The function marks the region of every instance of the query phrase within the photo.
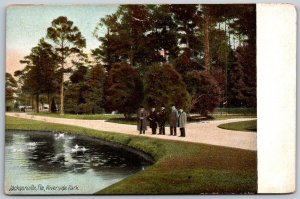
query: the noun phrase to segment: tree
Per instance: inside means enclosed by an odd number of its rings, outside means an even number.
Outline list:
[[[86,90],[84,91],[83,96],[87,104],[87,107],[89,107],[89,112],[93,113],[93,114],[97,113],[101,113],[103,112],[104,102],[104,91],[103,89],[105,77],[105,73],[104,68],[100,65],[95,65],[90,68],[87,73],[85,77]]]
[[[56,55],[58,56],[60,72],[61,76],[60,91],[60,114],[64,114],[64,74],[66,71],[66,61],[70,59],[72,54],[76,54],[81,53],[82,48],[86,47],[86,40],[82,37],[81,33],[77,27],[72,24],[74,23],[66,18],[68,17],[60,16],[52,21],[52,26],[47,29],[47,38],[52,41],[55,49]]]
[[[144,82],[145,86],[145,96],[144,103],[148,108],[161,106],[163,105],[169,107],[173,104],[177,106],[177,107],[181,107],[185,109],[188,107],[189,101],[189,95],[186,89],[186,86],[182,79],[180,75],[172,66],[168,64],[162,65],[155,65],[151,67],[148,71],[145,76]]]
[[[124,114],[125,118],[130,117],[130,114],[135,112],[141,103],[143,99],[143,84],[137,71],[128,64],[123,62],[124,63],[118,63],[114,64],[108,74],[105,84],[105,93],[106,109],[109,111],[116,110]]]
[[[168,56],[171,59],[176,58],[178,50],[176,32],[177,27],[172,18],[168,5],[121,5],[117,12],[113,14],[101,19],[95,30],[95,35],[102,44],[91,52],[98,63],[104,63],[104,66],[108,72],[113,64],[119,62],[126,62],[137,69],[142,77],[150,66],[154,64],[154,63],[165,62]],[[101,30],[107,33],[103,36],[98,36],[97,32]]]
[[[57,82],[56,75],[56,56],[52,50],[52,46],[50,44],[46,43],[44,39],[42,38],[39,43],[36,47],[32,48],[30,55],[23,57],[25,58],[19,62],[26,65],[24,69],[20,71],[16,71],[15,75],[19,76],[23,84],[22,87],[23,92],[28,93],[35,96],[36,106],[36,112],[39,112],[39,98],[40,94],[47,93],[48,95],[48,104],[49,102],[49,93],[56,91],[55,83]]]
[[[5,94],[6,106],[6,110],[7,110],[13,107],[12,104],[14,99],[16,99],[15,93],[16,95],[17,89],[18,87],[17,82],[13,76],[9,73],[6,73],[6,84],[5,82],[6,86]]]
[[[256,55],[255,50],[252,45],[246,45],[248,46],[238,47],[236,53],[235,63],[234,63],[229,75],[230,77],[229,86],[230,88],[229,93],[229,103],[234,106],[241,107],[256,107],[256,68]]]
[[[202,115],[207,116],[208,112],[212,112],[217,105],[218,107],[221,97],[221,92],[217,82],[214,78],[210,71],[200,71],[194,70],[196,71],[192,71],[187,74],[188,80],[190,83],[188,89],[189,92],[191,96],[191,101],[189,109],[192,113],[194,111],[199,113]]]
[[[88,67],[83,65],[78,65],[76,70],[74,70],[70,77],[70,81],[68,82],[67,83],[67,88],[65,94],[64,100],[65,104],[65,112],[78,114],[78,113],[82,114],[84,110],[80,110],[79,107],[82,107],[86,102],[84,98],[84,93],[87,89],[87,87],[85,83],[85,77],[88,71]]]
[[[173,14],[173,17],[177,26],[177,34],[179,42],[180,45],[184,44],[184,49],[189,49],[192,53],[194,57],[194,53],[197,53],[197,48],[199,48],[199,40],[196,35],[195,32],[197,28],[196,23],[199,13],[198,5],[192,4],[172,4],[171,6],[170,4],[170,9]]]

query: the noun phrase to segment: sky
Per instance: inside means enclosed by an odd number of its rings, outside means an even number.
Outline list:
[[[29,6],[11,6],[7,8],[6,15],[7,13],[6,22],[6,71],[13,74],[15,70],[21,70],[24,66],[19,63],[22,58],[30,53],[32,47],[36,46],[41,38],[46,37],[47,28],[51,26],[51,22],[56,18],[60,16],[65,16],[70,20],[74,22],[74,25],[78,27],[86,41],[86,52],[99,46],[100,42],[93,36],[93,32],[99,20],[107,15],[114,13],[117,9],[118,5],[114,5],[92,5],[54,6],[45,6],[41,5]],[[104,29],[102,33],[104,35]]]

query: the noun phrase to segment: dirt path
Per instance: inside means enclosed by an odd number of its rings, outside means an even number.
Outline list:
[[[236,119],[232,119],[209,121],[202,122],[192,123],[187,124],[186,131],[186,137],[182,138],[177,136],[168,136],[170,128],[166,127],[166,135],[151,135],[149,127],[145,135],[140,135],[154,138],[163,139],[183,141],[223,146],[243,149],[252,150],[257,150],[257,137],[256,133],[250,132],[246,132],[227,130],[216,127],[221,124],[232,122],[252,120],[256,118],[238,118]],[[38,116],[28,115],[25,113],[6,113],[6,115],[11,116],[41,121],[53,123],[71,125],[106,131],[116,132],[121,133],[133,135],[139,135],[137,129],[135,125],[120,124],[108,122],[104,120],[85,120],[75,119],[55,118],[43,116]],[[179,129],[177,129],[177,134],[179,134]]]

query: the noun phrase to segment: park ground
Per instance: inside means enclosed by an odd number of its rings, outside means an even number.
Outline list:
[[[139,172],[115,184],[97,192],[97,194],[173,194],[177,193],[194,194],[246,193],[256,193],[257,189],[257,167],[256,144],[256,133],[222,129],[217,126],[230,122],[249,122],[255,118],[239,118],[231,119],[189,123],[187,127],[187,137],[183,138],[172,136],[150,135],[149,130],[146,136],[138,136],[136,129],[133,125],[111,123],[104,120],[68,119],[23,114],[21,113],[6,113],[6,129],[42,130],[51,131],[61,131],[69,133],[75,133],[119,143],[141,150],[149,154],[155,159],[155,163],[142,172]]]

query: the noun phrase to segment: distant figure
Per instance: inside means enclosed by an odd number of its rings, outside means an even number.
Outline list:
[[[155,108],[151,108],[151,111],[148,117],[148,119],[150,123],[150,125],[149,125],[152,130],[152,134],[156,134],[157,124],[157,114],[155,110]]]
[[[166,114],[165,107],[162,106],[160,112],[158,114],[158,120],[159,130],[159,134],[164,135],[165,135],[165,130]]]
[[[176,136],[176,128],[178,124],[178,112],[174,105],[173,105],[171,109],[170,118],[170,136],[172,135]]]
[[[137,114],[137,121],[138,119],[137,125],[137,129],[140,133],[141,134],[145,134],[145,132],[147,129],[147,112],[143,109],[145,108],[141,107],[140,108]]]
[[[180,130],[180,137],[185,137],[185,127],[187,122],[187,118],[186,114],[183,110],[182,107],[179,111],[178,122],[178,126]]]

